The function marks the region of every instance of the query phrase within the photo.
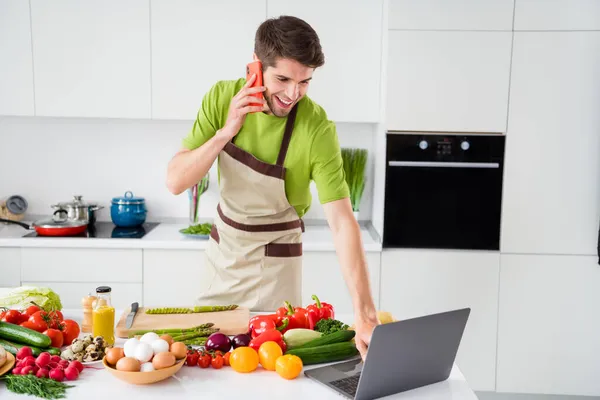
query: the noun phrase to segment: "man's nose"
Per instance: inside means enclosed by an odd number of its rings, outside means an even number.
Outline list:
[[[296,100],[299,94],[299,85],[295,84],[293,84],[289,86],[286,91],[286,95],[289,99],[293,101]]]

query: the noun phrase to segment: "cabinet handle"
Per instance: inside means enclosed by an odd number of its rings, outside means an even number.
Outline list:
[[[486,169],[496,169],[500,167],[499,163],[483,163],[455,162],[437,162],[415,161],[389,161],[388,163],[390,167],[427,167],[450,168],[463,168]]]

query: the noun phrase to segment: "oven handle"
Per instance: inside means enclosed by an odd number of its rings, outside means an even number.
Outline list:
[[[415,161],[389,161],[389,167],[429,167],[452,168],[463,168],[486,169],[496,169],[500,167],[499,163],[483,163],[455,162],[437,162]]]

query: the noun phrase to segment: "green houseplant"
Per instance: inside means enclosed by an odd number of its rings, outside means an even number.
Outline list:
[[[350,198],[353,210],[356,217],[360,209],[360,205],[365,186],[366,177],[365,173],[368,153],[366,149],[356,148],[341,148],[346,181],[350,192]]]

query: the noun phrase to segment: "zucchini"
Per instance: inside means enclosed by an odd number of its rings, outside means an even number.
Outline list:
[[[314,330],[301,328],[295,328],[286,331],[283,335],[283,338],[286,344],[288,349],[296,348],[301,346],[322,336],[321,333]]]
[[[51,347],[43,349],[35,346],[30,346],[12,342],[6,340],[0,339],[0,345],[8,352],[16,356],[17,352],[23,347],[27,347],[31,348],[33,355],[36,357],[43,352],[47,352],[52,355],[56,355],[60,356],[61,352],[60,348]]]
[[[299,357],[304,365],[334,362],[348,359],[359,354],[359,352],[353,342],[347,342],[342,342],[313,347],[292,349],[286,351],[286,354],[291,354]]]
[[[338,331],[328,334],[323,335],[320,337],[307,342],[298,348],[305,348],[321,346],[331,344],[343,342],[347,342],[353,339],[355,335],[355,331],[347,330],[342,331]]]
[[[50,347],[51,343],[50,337],[41,333],[28,328],[13,324],[0,321],[0,338],[30,346],[45,348]]]

